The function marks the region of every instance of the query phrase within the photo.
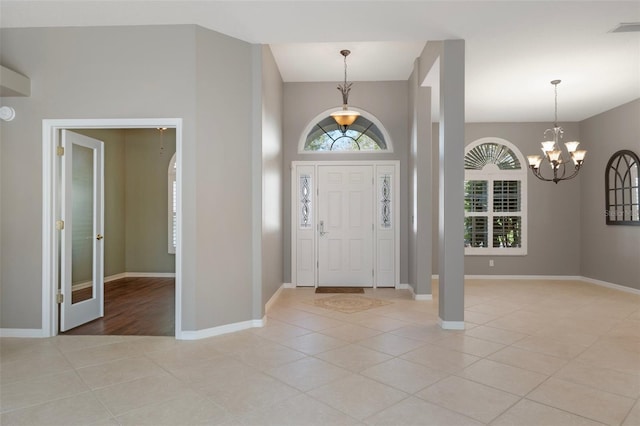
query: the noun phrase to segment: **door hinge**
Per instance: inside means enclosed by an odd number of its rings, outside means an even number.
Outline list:
[[[372,269],[372,279],[374,276],[374,269]]]
[[[58,304],[62,304],[64,301],[64,295],[59,291],[56,295],[56,303]]]
[[[63,230],[64,228],[64,221],[62,220],[58,220],[55,222],[55,226],[56,230]]]
[[[63,156],[64,154],[64,147],[60,146],[57,146],[56,148],[56,152],[57,156]]]

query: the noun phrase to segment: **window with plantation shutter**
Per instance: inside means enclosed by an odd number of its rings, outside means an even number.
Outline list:
[[[177,236],[177,224],[176,220],[177,204],[177,195],[176,172],[176,155],[174,154],[170,161],[168,169],[168,253],[172,254],[176,254]]]
[[[465,255],[525,255],[527,251],[526,242],[526,170],[522,166],[524,158],[517,148],[508,141],[497,138],[481,138],[465,148],[465,159],[464,206],[465,210],[464,231]]]

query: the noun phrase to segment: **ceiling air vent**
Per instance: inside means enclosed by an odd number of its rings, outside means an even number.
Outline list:
[[[615,33],[630,32],[640,32],[640,22],[634,22],[630,23],[621,23],[611,30],[609,32]]]

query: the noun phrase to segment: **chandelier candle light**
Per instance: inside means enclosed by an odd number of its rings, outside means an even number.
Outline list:
[[[550,83],[554,85],[555,95],[555,118],[553,128],[545,130],[544,135],[550,134],[554,140],[548,140],[541,143],[544,155],[531,155],[527,156],[530,168],[535,176],[540,180],[558,183],[559,181],[572,179],[577,175],[584,161],[587,150],[577,150],[579,143],[578,141],[571,141],[564,144],[568,154],[574,164],[573,171],[567,169],[568,160],[564,159],[560,145],[560,141],[563,136],[563,129],[558,125],[557,112],[557,86],[562,80],[554,80]],[[542,175],[541,165],[544,161],[548,162],[553,172],[553,177],[546,177]]]
[[[351,52],[348,50],[341,50],[340,53],[344,58],[344,83],[337,86],[337,88],[342,94],[343,104],[341,110],[331,113],[331,117],[335,120],[343,133],[347,131],[348,127],[353,124],[360,114],[359,112],[348,109],[348,97],[353,83],[347,83],[347,63],[346,61],[347,57]]]

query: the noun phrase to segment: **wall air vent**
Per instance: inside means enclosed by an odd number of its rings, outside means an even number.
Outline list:
[[[640,22],[634,22],[630,23],[621,23],[611,30],[609,32],[613,33],[632,32],[640,32]]]

